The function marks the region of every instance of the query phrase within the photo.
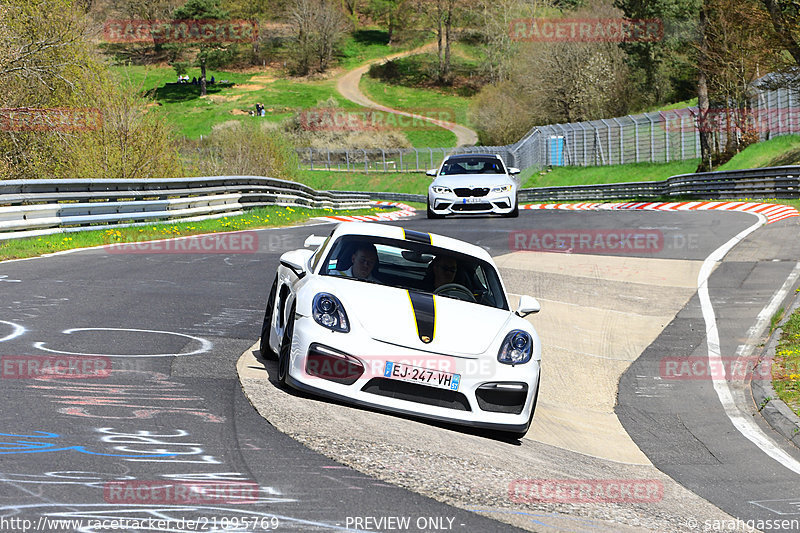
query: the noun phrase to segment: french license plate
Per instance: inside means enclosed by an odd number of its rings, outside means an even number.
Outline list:
[[[460,375],[446,372],[387,361],[384,370],[384,377],[394,379],[407,381],[449,390],[457,391],[460,383]]]
[[[468,197],[463,199],[463,203],[466,204],[473,204],[482,203],[483,199],[482,198],[472,197]]]

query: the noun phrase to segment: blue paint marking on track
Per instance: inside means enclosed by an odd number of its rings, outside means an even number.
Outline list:
[[[94,452],[86,449],[84,446],[69,446],[59,447],[57,442],[41,442],[22,440],[18,440],[14,442],[0,442],[0,454],[20,454],[39,453],[56,452],[72,450],[88,455],[115,457],[137,458],[172,457],[176,455],[168,453],[156,454],[114,454]],[[28,435],[8,434],[0,433],[0,437],[11,437],[21,439],[55,439],[60,438],[59,434],[41,431],[34,431],[35,435]]]

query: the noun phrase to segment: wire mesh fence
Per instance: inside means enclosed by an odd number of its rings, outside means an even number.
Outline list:
[[[504,146],[479,146],[448,148],[362,149],[321,150],[309,148],[297,150],[300,168],[318,170],[380,172],[418,172],[438,167],[445,155],[467,153],[489,153],[501,155],[508,165],[523,169],[565,165],[586,166],[621,164],[640,162],[663,163],[700,157],[700,139],[697,107],[652,112],[598,120],[535,127],[516,143]],[[711,108],[703,125],[710,132],[718,148],[724,148],[727,142],[727,131],[735,131],[737,135],[750,135],[762,140],[785,134],[800,133],[800,111],[797,92],[787,88],[757,91],[749,107],[744,110],[737,108]]]

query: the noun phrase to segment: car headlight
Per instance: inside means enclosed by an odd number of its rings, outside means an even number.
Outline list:
[[[491,192],[496,193],[509,191],[512,189],[512,185],[502,185],[504,186],[500,186],[492,188]]]
[[[442,186],[432,186],[431,189],[432,189],[434,193],[441,194],[448,194],[453,192],[450,188]]]
[[[531,358],[533,350],[533,340],[527,332],[520,330],[513,330],[507,334],[500,348],[497,359],[501,363],[514,365],[527,363]]]
[[[340,301],[333,295],[325,292],[316,294],[313,300],[312,307],[312,314],[315,321],[322,326],[334,331],[349,332],[349,321],[346,313]]]

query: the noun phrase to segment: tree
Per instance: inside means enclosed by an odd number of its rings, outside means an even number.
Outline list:
[[[410,0],[370,0],[366,10],[368,15],[374,20],[380,22],[386,27],[388,34],[388,44],[392,45],[396,30],[408,19]]]
[[[296,46],[291,50],[295,61],[295,70],[298,74],[307,75],[312,69],[312,64],[316,64],[316,69],[320,72],[324,72],[328,67],[335,51],[339,46],[347,27],[347,21],[340,8],[335,5],[332,0],[295,0],[289,14],[291,23],[295,26],[296,40]]]
[[[762,0],[763,4],[766,8],[775,31],[779,37],[783,48],[789,52],[794,60],[797,66],[800,66],[800,4],[795,0]]]
[[[229,58],[230,52],[229,46],[219,42],[206,42],[204,43],[182,44],[177,46],[179,50],[184,51],[188,48],[196,49],[196,61],[201,70],[200,82],[200,95],[204,97],[207,93],[206,70],[208,66],[213,67],[219,65]],[[175,20],[226,20],[230,18],[228,12],[220,8],[220,0],[188,0],[184,5],[173,11],[172,15]]]
[[[689,98],[694,89],[695,67],[694,44],[699,37],[697,25],[699,10],[703,0],[614,0],[614,5],[622,10],[625,16],[631,19],[655,19],[661,22],[664,32],[663,39],[625,42],[621,45],[628,55],[628,63],[635,72],[641,72],[637,88],[642,100],[641,105],[648,105],[666,103]]]

